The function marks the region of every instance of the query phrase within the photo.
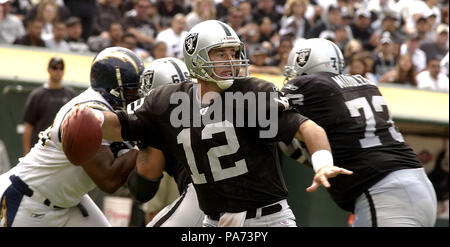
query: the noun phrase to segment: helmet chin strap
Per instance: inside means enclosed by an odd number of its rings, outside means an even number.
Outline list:
[[[220,89],[225,90],[227,90],[234,82],[234,81],[239,74],[240,68],[238,68],[238,72],[236,74],[235,67],[232,65],[230,65],[232,71],[232,75],[229,79],[225,78],[220,78],[220,76],[217,75],[213,68],[212,69],[212,74],[218,76],[220,79],[221,80],[213,79],[212,75],[208,75],[210,79],[208,80],[215,83],[216,83]]]
[[[209,76],[208,77],[210,78],[201,78],[204,79],[206,81],[214,83],[221,89],[224,90],[226,90],[233,84],[234,80],[235,79],[223,80],[216,80]]]
[[[126,109],[126,104],[125,99],[123,94],[123,90],[121,90],[117,91],[116,89],[113,89],[109,92],[116,97],[120,97],[122,102],[123,109]],[[123,88],[123,84],[121,78],[120,68],[118,67],[116,67],[116,77],[118,84],[118,88]]]
[[[234,80],[225,80],[221,81],[217,81],[216,83],[220,89],[225,90],[229,88],[233,83]]]

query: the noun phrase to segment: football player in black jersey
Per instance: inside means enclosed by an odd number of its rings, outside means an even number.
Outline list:
[[[165,171],[175,179],[180,195],[176,200],[156,214],[153,218],[146,226],[150,227],[201,227],[204,216],[204,214],[199,208],[196,191],[193,187],[191,179],[185,168],[181,165],[169,154],[164,154],[166,160]],[[191,82],[189,72],[185,64],[177,58],[170,57],[155,60],[146,66],[144,71],[141,76],[141,95],[148,95],[150,91],[167,84],[176,83],[184,83]],[[143,192],[138,181],[147,179],[147,170],[149,167],[142,163],[138,163],[138,166],[132,173],[128,183],[131,192],[135,198],[141,202],[146,202],[150,200],[152,195]],[[129,112],[133,112],[143,102],[142,98],[126,106]],[[152,175],[150,167],[150,176]],[[143,191],[146,192],[146,187]]]
[[[312,154],[312,162],[317,171],[310,189],[314,189],[321,185],[329,187],[328,178],[343,174],[350,175],[351,171],[334,166],[327,137],[323,129],[312,121],[291,110],[285,110],[287,103],[273,84],[254,78],[248,78],[247,68],[248,64],[244,46],[232,28],[221,22],[213,20],[200,23],[191,29],[184,42],[184,52],[185,62],[191,75],[196,78],[198,83],[183,83],[166,85],[154,90],[131,112],[104,113],[97,116],[102,119],[102,129],[104,138],[114,140],[140,140],[149,147],[139,153],[137,160],[138,173],[140,163],[147,165],[146,188],[150,188],[152,182],[157,185],[166,162],[163,152],[168,153],[183,164],[190,174],[198,197],[200,207],[207,216],[203,222],[204,226],[296,226],[295,217],[286,201],[287,191],[281,172],[276,145],[278,141],[291,142],[294,137],[304,141],[308,149]],[[241,102],[226,100],[231,95],[250,96]],[[275,112],[275,116],[268,123],[260,120]],[[273,126],[276,126],[275,133],[271,132]]]
[[[330,179],[331,186],[328,191],[335,202],[343,209],[355,213],[354,226],[434,226],[436,215],[436,199],[434,189],[412,149],[405,143],[403,137],[394,124],[385,101],[375,83],[359,75],[342,75],[344,59],[342,53],[334,43],[325,39],[310,39],[302,42],[290,52],[284,75],[291,79],[282,89],[289,102],[298,112],[312,120],[325,129],[329,139],[335,163],[354,172],[353,176],[340,176]]]

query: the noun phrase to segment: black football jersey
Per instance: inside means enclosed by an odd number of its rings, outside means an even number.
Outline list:
[[[118,113],[122,128],[122,135],[125,140],[141,140],[150,145],[174,156],[177,161],[181,162],[190,174],[198,196],[200,208],[207,214],[213,214],[225,212],[239,212],[263,206],[287,198],[287,190],[282,177],[276,143],[280,141],[290,144],[301,123],[307,119],[295,111],[283,111],[285,104],[278,104],[281,94],[273,84],[254,78],[236,80],[229,89],[223,92],[208,105],[202,105],[197,97],[198,84],[188,83],[167,85],[154,90],[143,100],[132,114]],[[255,96],[242,101],[231,101],[226,98],[234,94]],[[261,135],[265,131],[271,130],[271,126],[276,126],[276,132],[272,135]],[[260,120],[265,117],[271,119],[270,124]],[[275,118],[269,118],[270,114],[275,112]],[[272,106],[269,102],[275,102]]]
[[[184,192],[187,187],[188,184],[193,182],[192,181],[190,176],[182,164],[176,160],[173,156],[167,153],[164,153],[166,162],[165,169],[165,170],[169,175],[173,177],[177,185],[178,190],[180,194],[180,195]]]
[[[335,165],[354,171],[354,175],[340,175],[330,180],[331,186],[328,190],[335,201],[341,208],[353,212],[355,199],[366,190],[390,172],[401,169],[422,167],[412,149],[404,143],[404,139],[394,124],[385,101],[378,88],[374,83],[358,75],[339,75],[332,73],[323,72],[294,78],[283,87],[282,91],[289,100],[290,105],[325,129],[330,143]]]

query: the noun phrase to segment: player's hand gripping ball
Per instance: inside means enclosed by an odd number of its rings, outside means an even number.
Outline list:
[[[96,154],[100,147],[102,139],[101,125],[101,120],[95,115],[91,109],[82,106],[78,106],[69,112],[64,121],[61,127],[62,133],[62,144],[64,153],[70,162],[75,165],[79,165],[89,160]]]

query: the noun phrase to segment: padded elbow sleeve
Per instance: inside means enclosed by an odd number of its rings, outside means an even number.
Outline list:
[[[144,203],[150,200],[155,195],[159,188],[160,182],[163,176],[163,174],[160,178],[156,179],[149,179],[144,177],[137,173],[136,169],[135,168],[132,172],[128,181],[128,186],[131,193],[135,198],[138,202]]]

